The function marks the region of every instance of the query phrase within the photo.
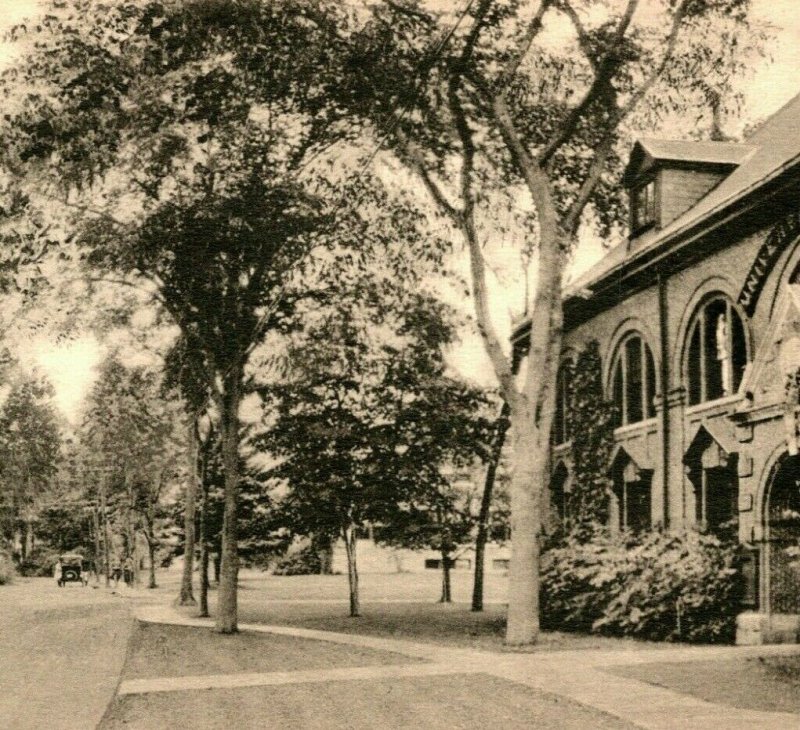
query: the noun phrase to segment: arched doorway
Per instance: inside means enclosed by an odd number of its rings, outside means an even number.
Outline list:
[[[767,611],[776,614],[800,614],[800,557],[795,553],[800,543],[800,455],[785,454],[775,465],[771,476],[764,509],[767,577]]]

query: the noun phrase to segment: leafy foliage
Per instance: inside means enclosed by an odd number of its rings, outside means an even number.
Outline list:
[[[323,565],[319,552],[313,545],[308,544],[296,550],[291,550],[283,557],[276,562],[273,569],[273,574],[281,576],[308,575],[316,575],[322,573]]]
[[[602,380],[602,371],[599,344],[592,340],[572,363],[568,365],[568,406],[566,415],[571,439],[571,449],[573,461],[572,489],[567,500],[568,528],[578,539],[589,538],[597,524],[606,524],[608,520],[609,499],[607,467],[614,444],[614,406],[606,401]]]
[[[442,349],[454,333],[445,307],[426,294],[395,290],[390,304],[384,297],[382,306],[364,305],[360,290],[354,297],[343,297],[307,326],[302,339],[295,340],[288,355],[292,368],[285,381],[264,390],[269,396],[267,411],[278,416],[256,443],[282,461],[270,471],[275,478],[285,480],[288,489],[281,500],[288,522],[302,534],[338,536],[344,528],[373,522],[392,524],[402,504],[411,509],[418,499],[431,505],[431,495],[448,484],[440,469],[447,461],[472,457],[482,442],[482,429],[487,426],[482,415],[483,394],[446,375]]]
[[[9,541],[14,537],[14,533],[33,520],[41,506],[44,498],[53,485],[53,480],[57,472],[61,453],[61,435],[57,417],[51,401],[53,394],[52,386],[47,382],[34,378],[24,377],[14,384],[0,411],[0,519],[2,523],[2,536]]]
[[[11,583],[15,575],[15,571],[13,562],[9,554],[2,550],[0,550],[0,586]]]
[[[714,536],[690,531],[679,533],[610,536],[598,530],[589,542],[571,536],[560,546],[548,551],[544,554],[541,592],[543,625],[553,629],[589,632],[654,640],[700,642],[731,642],[735,634],[735,617],[738,612],[742,586],[736,567],[736,553],[734,543],[724,543]]]
[[[627,0],[566,0],[534,2],[476,0],[460,10],[435,8],[423,0],[401,0],[374,5],[355,60],[353,105],[373,122],[375,132],[419,179],[440,217],[461,237],[469,252],[474,301],[479,330],[505,401],[509,404],[515,448],[511,489],[516,529],[507,630],[509,643],[531,643],[537,632],[538,535],[541,527],[540,499],[530,499],[525,492],[547,485],[547,453],[555,401],[555,384],[563,324],[562,297],[566,265],[584,227],[591,225],[605,238],[626,218],[623,193],[618,183],[632,128],[647,129],[667,120],[688,119],[714,104],[736,106],[733,80],[747,69],[749,59],[760,54],[766,33],[749,18],[747,0]],[[505,239],[510,232],[519,231],[520,255],[537,265],[537,285],[524,304],[531,321],[527,346],[530,360],[525,377],[516,378],[512,360],[506,356],[489,303],[490,241]],[[497,210],[508,211],[505,227],[497,221]]]
[[[46,543],[42,544],[35,544],[34,549],[19,563],[18,570],[20,575],[28,577],[50,577],[53,573],[53,568],[58,558],[60,551],[56,548]]]
[[[167,517],[164,501],[185,476],[183,452],[185,446],[175,434],[183,416],[177,404],[163,400],[159,374],[143,366],[127,366],[113,353],[100,365],[98,378],[88,394],[82,423],[78,433],[79,449],[77,454],[78,468],[86,477],[84,497],[99,508],[103,498],[108,501],[108,515],[116,545],[108,545],[112,555],[120,545],[124,553],[129,555],[133,550],[137,533],[143,536],[153,556],[159,546],[160,526]]]

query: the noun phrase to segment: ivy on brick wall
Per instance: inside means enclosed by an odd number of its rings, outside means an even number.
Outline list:
[[[567,418],[572,442],[572,456],[573,462],[571,490],[567,499],[567,529],[578,539],[589,539],[595,532],[598,526],[606,526],[608,519],[610,489],[609,484],[608,467],[614,444],[614,407],[605,397],[602,379],[602,365],[598,343],[591,340],[570,366]]]

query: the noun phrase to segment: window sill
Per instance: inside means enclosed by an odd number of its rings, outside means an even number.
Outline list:
[[[700,403],[687,407],[685,412],[687,416],[691,416],[701,414],[708,411],[723,410],[727,410],[730,406],[735,404],[744,399],[745,396],[738,393],[713,400]]]
[[[621,426],[614,429],[614,436],[619,437],[642,430],[647,430],[658,424],[658,420],[657,417],[652,417],[647,419],[634,423]]]

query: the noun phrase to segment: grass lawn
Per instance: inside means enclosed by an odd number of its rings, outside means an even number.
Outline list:
[[[535,727],[610,730],[628,730],[631,726],[596,710],[510,682],[481,674],[454,675],[306,682],[272,686],[140,694],[115,697],[98,730],[181,728],[190,726],[193,730],[318,729],[430,728],[434,730],[495,727],[519,729]],[[131,640],[122,679],[247,672],[290,672],[294,670],[422,663],[404,655],[320,641],[245,632],[232,636],[219,636],[209,629],[161,625],[138,624]],[[269,608],[284,607],[286,623],[292,611],[306,611],[311,605],[275,602]],[[408,609],[407,604],[373,604],[383,607]],[[341,616],[340,604],[322,604]],[[454,607],[440,607],[449,613]]]
[[[189,691],[127,696],[116,699],[99,730],[178,728],[190,727],[194,730],[335,730],[374,730],[378,728],[425,728],[431,730],[494,728],[514,729],[551,728],[582,730],[632,730],[632,726],[595,710],[509,682],[484,675],[449,675],[436,677],[403,678],[311,683],[237,689]]]
[[[412,573],[364,574],[361,578],[362,616],[355,618],[348,617],[347,576],[273,576],[250,570],[241,572],[239,599],[239,619],[241,623],[273,624],[430,642],[444,645],[506,651],[503,643],[506,609],[505,603],[496,602],[506,592],[507,578],[500,574],[488,574],[485,589],[487,600],[483,613],[470,612],[471,576],[470,571],[453,571],[453,594],[455,603],[439,604],[440,574],[436,571]],[[526,651],[596,648],[658,648],[660,644],[554,632],[544,632],[537,646]],[[162,590],[172,597],[178,593],[178,577],[171,571],[162,581]],[[216,592],[210,592],[210,608],[213,616]],[[189,616],[196,615],[196,608],[181,609]]]
[[[390,637],[400,639],[424,641],[443,645],[500,651],[535,651],[598,648],[612,649],[633,646],[644,648],[656,648],[662,645],[601,637],[555,632],[542,632],[538,645],[522,650],[509,649],[503,645],[506,610],[504,606],[490,606],[482,613],[472,613],[467,604],[405,603],[365,603],[362,607],[362,616],[355,618],[348,617],[346,605],[330,604],[300,604],[276,601],[265,603],[243,599],[240,603],[239,614],[241,622],[276,624],[331,631]]]
[[[608,669],[612,673],[650,683],[711,702],[739,708],[766,711],[800,712],[800,654],[793,656],[784,656],[745,658],[717,661],[674,663],[654,663]]]
[[[396,653],[346,646],[341,646],[318,641],[248,632],[242,632],[233,636],[223,636],[210,629],[139,623],[131,639],[122,679],[252,672],[292,671],[306,669],[416,663],[414,659]]]

